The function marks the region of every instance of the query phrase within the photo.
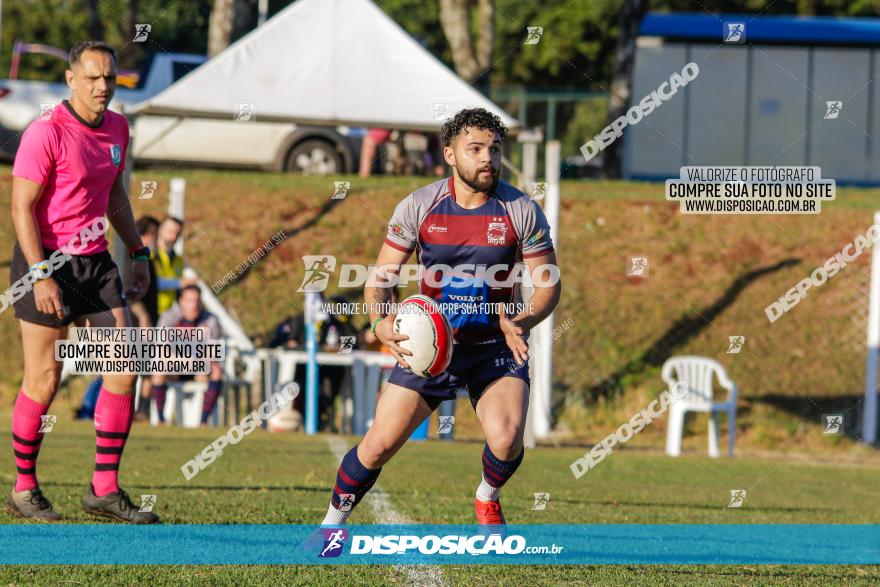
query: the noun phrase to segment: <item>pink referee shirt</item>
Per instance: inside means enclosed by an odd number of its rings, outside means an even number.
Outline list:
[[[14,161],[13,175],[41,184],[45,187],[35,207],[35,215],[43,246],[48,249],[58,250],[98,218],[106,215],[111,188],[117,176],[123,171],[129,138],[128,123],[124,116],[108,110],[97,127],[90,127],[72,111],[65,101],[55,106],[52,112],[33,121],[24,132]],[[102,236],[87,245],[78,255],[91,255],[107,250],[109,242]],[[81,245],[78,238],[74,244]]]

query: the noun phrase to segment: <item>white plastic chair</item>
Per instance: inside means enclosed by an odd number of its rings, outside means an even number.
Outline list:
[[[735,441],[737,385],[730,380],[721,364],[712,359],[698,356],[679,356],[671,358],[664,363],[661,374],[671,393],[678,383],[686,384],[688,391],[683,397],[670,403],[666,445],[666,453],[671,456],[680,456],[685,413],[690,411],[710,413],[708,446],[709,456],[714,458],[719,456],[718,437],[719,414],[726,412],[728,417],[729,437],[728,455],[733,455]],[[722,402],[714,402],[713,375],[717,378],[719,385],[728,391],[726,399]]]

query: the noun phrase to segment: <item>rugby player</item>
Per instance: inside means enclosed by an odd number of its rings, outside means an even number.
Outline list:
[[[61,519],[40,489],[35,470],[42,440],[41,424],[57,392],[62,364],[55,360],[55,342],[66,338],[69,325],[100,327],[127,327],[132,325],[125,298],[138,299],[148,290],[150,250],[144,247],[136,227],[123,178],[129,131],[126,118],[108,110],[116,88],[115,52],[103,42],[85,41],[71,49],[66,79],[72,96],[30,124],[22,137],[13,168],[12,214],[17,237],[11,264],[10,278],[13,283],[23,278],[34,285],[13,307],[19,321],[24,353],[24,379],[13,410],[13,446],[18,475],[6,505],[16,516],[49,523]],[[159,518],[153,512],[140,512],[118,484],[119,463],[132,422],[134,375],[105,373],[95,411],[96,451],[94,474],[82,502],[85,512],[131,523],[156,523]],[[104,236],[88,230],[105,216],[129,249],[132,265],[130,288],[124,292],[121,277],[107,250],[109,244]],[[48,260],[60,249],[71,256],[58,267]]]
[[[464,109],[444,124],[441,133],[445,161],[452,167],[452,176],[419,189],[398,203],[375,265],[388,270],[385,279],[389,285],[415,249],[423,270],[419,291],[441,303],[454,332],[454,353],[447,371],[433,378],[421,378],[409,371],[405,356],[413,354],[399,345],[407,336],[393,334],[394,311],[389,306],[392,287],[366,287],[365,299],[377,311],[371,312],[372,330],[398,361],[379,396],[373,424],[360,443],[351,449],[342,460],[323,526],[344,524],[351,512],[376,481],[383,467],[441,402],[454,398],[459,387],[466,388],[486,438],[482,456],[483,473],[474,498],[478,524],[506,524],[499,500],[499,491],[523,462],[523,435],[529,401],[528,332],[550,314],[558,303],[562,287],[558,279],[541,283],[523,312],[510,316],[496,305],[484,305],[482,314],[459,310],[453,301],[465,299],[474,304],[512,303],[518,300],[518,286],[493,287],[454,277],[447,286],[439,276],[427,277],[438,265],[505,265],[509,270],[496,273],[496,278],[504,282],[517,263],[523,262],[531,274],[542,264],[558,271],[548,223],[540,207],[517,189],[499,179],[501,164],[501,143],[508,131],[499,118],[485,109]]]

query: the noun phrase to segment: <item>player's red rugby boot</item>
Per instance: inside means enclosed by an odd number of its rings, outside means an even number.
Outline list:
[[[483,501],[475,498],[475,507],[478,524],[483,525],[505,525],[506,523],[499,501]]]

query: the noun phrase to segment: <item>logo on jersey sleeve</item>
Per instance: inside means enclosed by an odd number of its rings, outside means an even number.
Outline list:
[[[114,144],[110,146],[110,152],[112,160],[114,165],[119,166],[121,162],[121,149],[118,144]]]
[[[546,235],[545,231],[542,227],[541,229],[526,240],[525,246],[532,246],[540,242]]]
[[[413,236],[410,233],[402,224],[395,222],[388,225],[389,233],[394,236],[401,239],[410,241],[414,240]]]

